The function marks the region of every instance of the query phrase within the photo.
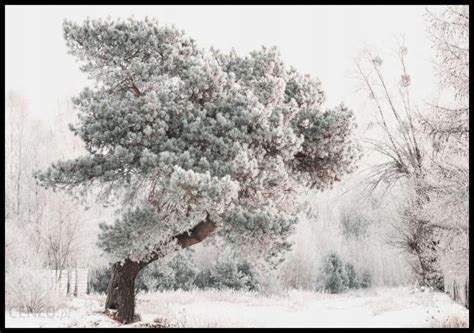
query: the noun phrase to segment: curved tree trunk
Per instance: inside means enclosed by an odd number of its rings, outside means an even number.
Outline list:
[[[107,290],[107,294],[105,310],[116,310],[115,318],[123,323],[128,323],[132,322],[134,318],[135,298],[135,289],[134,284],[136,278],[141,269],[164,255],[158,251],[155,251],[146,262],[135,262],[127,259],[123,262],[117,262],[113,264],[111,276]],[[191,246],[200,242],[209,236],[216,229],[216,225],[207,216],[206,220],[199,223],[192,229],[187,232],[174,236],[171,241],[176,241],[181,248],[185,248]]]

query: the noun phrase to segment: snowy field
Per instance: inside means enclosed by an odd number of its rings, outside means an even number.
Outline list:
[[[162,325],[177,327],[435,327],[444,322],[463,321],[468,322],[469,310],[452,301],[447,295],[439,293],[412,293],[406,288],[382,288],[335,295],[323,294],[305,291],[291,291],[285,294],[266,296],[245,292],[217,291],[169,292],[137,295],[137,312],[142,320],[129,325],[121,325],[103,313],[104,295],[89,295],[78,298],[67,299],[59,310],[46,313],[30,314],[19,313],[13,309],[6,311],[6,327],[152,327]]]

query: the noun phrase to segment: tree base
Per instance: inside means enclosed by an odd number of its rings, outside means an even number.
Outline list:
[[[119,262],[115,263],[112,267],[112,273],[107,292],[107,297],[105,307],[106,312],[113,314],[113,318],[122,323],[129,323],[133,322],[135,318],[134,314],[135,302],[135,291],[134,282],[137,275],[141,268],[139,264],[128,259],[123,264]]]

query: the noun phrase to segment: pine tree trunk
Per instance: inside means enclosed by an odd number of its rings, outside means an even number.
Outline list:
[[[139,264],[128,259],[123,264],[119,262],[115,263],[112,267],[112,272],[107,291],[107,297],[105,307],[106,310],[117,310],[115,317],[123,323],[129,323],[133,321],[135,304],[135,290],[134,283],[137,275],[141,268]]]
[[[127,258],[123,263],[117,261],[112,267],[112,272],[107,291],[105,310],[116,310],[115,318],[123,323],[128,323],[132,322],[134,318],[135,298],[135,289],[134,285],[136,277],[141,270],[149,264],[163,257],[164,253],[157,251],[151,253],[147,261],[138,262],[134,262]],[[172,240],[176,242],[183,249],[201,242],[213,233],[217,225],[210,220],[208,215],[205,221],[198,223],[193,229],[173,237]]]

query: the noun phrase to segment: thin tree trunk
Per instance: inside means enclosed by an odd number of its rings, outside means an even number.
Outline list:
[[[21,139],[20,137],[19,144],[19,149],[18,166],[17,185],[17,208],[16,206],[17,211],[17,215],[20,215],[21,199],[21,176],[22,172],[21,167],[22,169],[21,160],[21,152],[22,150]]]
[[[75,278],[74,293],[73,295],[77,297],[78,295],[78,283],[79,281],[78,276],[78,272],[77,263],[76,261],[75,268]]]
[[[66,291],[66,295],[69,296],[71,291],[71,273],[69,268],[68,267],[67,274],[67,280]]]

